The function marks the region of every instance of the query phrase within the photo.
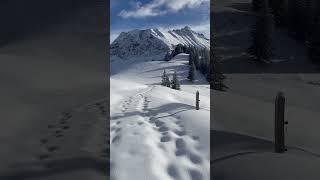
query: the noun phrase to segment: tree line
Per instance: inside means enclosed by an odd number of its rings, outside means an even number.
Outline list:
[[[178,44],[172,52],[166,54],[165,59],[167,61],[171,60],[172,58],[181,53],[184,53],[189,54],[189,71],[187,79],[188,78],[192,83],[195,79],[195,75],[196,71],[198,71],[204,75],[209,83],[212,89],[221,90],[223,90],[226,86],[223,85],[223,79],[225,78],[221,71],[219,59],[216,54],[216,53],[207,48],[203,48],[192,46],[188,46],[180,44]],[[169,84],[161,83],[165,86],[171,87],[167,85]],[[168,82],[168,80],[164,80],[166,78],[163,78],[163,83],[164,81]],[[212,61],[210,61],[210,56],[212,57]]]
[[[203,48],[192,46],[188,46],[180,44],[178,44],[175,48],[175,49],[170,52],[167,53],[165,57],[165,60],[168,61],[170,60],[177,55],[181,53],[184,53],[189,54],[189,59],[190,71],[192,71],[191,75],[190,76],[190,80],[193,81],[194,79],[194,74],[195,70],[197,70],[207,77],[208,81],[210,77],[210,50],[207,48]]]
[[[258,36],[258,41],[263,42],[264,39],[268,40],[261,46],[265,46],[263,54],[268,54],[265,56],[273,55],[267,44],[270,43],[271,38],[268,36],[273,32],[269,30],[274,26],[286,27],[290,36],[304,43],[306,46],[308,53],[309,59],[315,62],[320,62],[320,32],[319,34],[320,26],[320,3],[316,0],[252,0],[252,5],[253,11],[257,12],[258,16],[259,16],[256,24],[254,28],[258,31],[258,29],[263,29],[259,36],[257,32],[253,32],[253,36]],[[262,38],[263,34],[267,34],[267,37],[263,37]]]
[[[167,73],[165,69],[162,75],[162,79],[161,84],[162,86],[171,87],[173,89],[180,90],[180,84],[177,74],[177,73],[175,70],[174,72],[172,80],[170,81],[169,75]]]

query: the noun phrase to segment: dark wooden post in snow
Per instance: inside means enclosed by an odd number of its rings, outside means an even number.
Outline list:
[[[199,100],[200,102],[199,95],[199,91],[197,91],[196,94],[196,110],[199,110]]]
[[[285,144],[285,124],[288,124],[288,122],[285,122],[285,98],[283,93],[281,92],[279,92],[276,97],[275,102],[275,118],[274,133],[275,151],[275,152],[280,153],[282,153],[286,151]]]

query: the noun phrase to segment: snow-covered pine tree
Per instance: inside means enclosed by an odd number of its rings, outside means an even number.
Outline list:
[[[166,81],[167,75],[165,70],[164,69],[162,76],[161,85],[163,86],[167,86]]]
[[[170,78],[169,80],[169,76],[170,75],[166,74],[165,81],[165,85],[166,87],[170,87],[171,85]]]
[[[171,88],[173,89],[180,90],[180,84],[176,71],[174,71],[173,78],[171,82]]]
[[[193,61],[192,64],[190,66],[189,71],[188,78],[192,83],[194,81],[195,77],[195,65]]]

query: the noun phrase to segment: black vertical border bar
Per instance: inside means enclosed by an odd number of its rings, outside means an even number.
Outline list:
[[[103,27],[107,27],[104,29],[105,33],[105,57],[107,69],[106,72],[106,78],[105,76],[106,82],[106,99],[108,106],[106,111],[107,111],[106,117],[107,115],[106,130],[106,143],[108,151],[108,159],[106,159],[108,167],[106,169],[108,173],[107,174],[107,179],[110,179],[110,154],[110,55],[109,51],[110,45],[110,0],[106,0],[106,4],[107,4],[105,11],[105,24],[107,24]]]
[[[213,87],[213,83],[210,82],[210,179],[214,178],[213,177],[213,151],[213,146],[212,148],[213,142],[212,144],[213,140],[212,133],[211,133],[213,129],[213,122],[214,112],[213,114],[214,101],[213,96],[214,98],[213,92],[214,94]],[[214,6],[215,0],[210,0],[210,56],[211,60],[210,62],[210,66],[213,70],[213,64],[212,60],[213,54],[213,48],[215,43],[214,40]]]

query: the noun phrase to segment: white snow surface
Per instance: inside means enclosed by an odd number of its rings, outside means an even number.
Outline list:
[[[192,84],[186,80],[189,68],[188,61],[188,54],[179,54],[172,60],[168,62],[162,61],[137,61],[129,66],[119,67],[119,63],[114,62],[110,64],[112,69],[114,65],[119,70],[111,76],[111,93],[110,112],[111,120],[110,127],[111,179],[116,180],[130,180],[134,179],[141,180],[145,179],[152,180],[208,180],[210,177],[210,110],[210,93],[209,86],[201,74],[196,74],[196,81]],[[173,70],[176,70],[181,83],[181,90],[175,90],[159,85],[164,68],[172,79]],[[198,89],[200,93],[200,110],[195,110],[195,93]]]
[[[110,50],[111,59],[118,58],[125,59],[142,58],[150,60],[163,60],[166,54],[167,53],[174,49],[175,45],[182,44],[188,46],[194,46],[202,48],[210,48],[210,40],[202,34],[194,31],[189,27],[187,26],[181,29],[171,30],[168,31],[156,29],[134,30],[127,32],[123,32],[113,41],[111,45]]]

